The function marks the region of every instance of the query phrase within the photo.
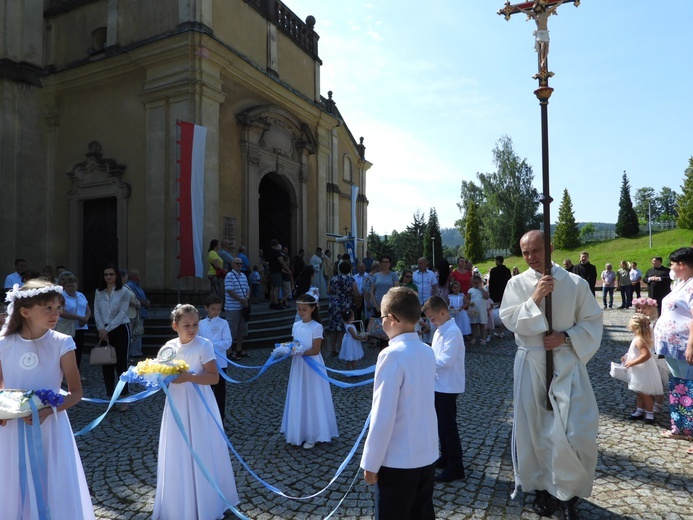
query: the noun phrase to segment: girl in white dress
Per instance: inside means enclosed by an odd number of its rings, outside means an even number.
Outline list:
[[[654,424],[653,395],[659,395],[663,393],[661,380],[655,359],[651,353],[653,342],[653,337],[651,325],[649,318],[641,314],[634,314],[628,324],[628,329],[632,331],[635,335],[626,354],[621,360],[625,367],[629,369],[630,377],[628,388],[636,393],[636,411],[629,416],[629,420],[643,420],[648,424]]]
[[[200,318],[195,306],[187,305],[177,305],[172,314],[172,327],[178,334],[178,338],[168,342],[162,349],[172,349],[175,353],[174,359],[184,360],[189,366],[189,371],[183,373],[170,384],[162,419],[159,442],[156,489],[153,518],[165,520],[187,519],[210,520],[221,518],[228,507],[205,477],[188,448],[175,421],[172,411],[174,405],[181,417],[186,437],[228,502],[234,506],[239,502],[234,475],[226,443],[217,425],[221,423],[220,413],[210,385],[218,382],[219,378],[213,345],[209,340],[198,335]],[[192,383],[199,385],[201,398]]]
[[[8,320],[0,336],[0,388],[27,390],[51,390],[58,394],[64,377],[67,382],[68,392],[60,406],[43,408],[38,411],[44,460],[43,475],[34,475],[29,453],[28,429],[32,427],[32,418],[0,420],[0,467],[4,473],[0,490],[0,516],[3,520],[38,519],[49,515],[55,519],[94,519],[94,514],[84,472],[68,416],[65,410],[80,402],[82,395],[82,388],[75,356],[75,344],[71,337],[53,330],[58,320],[64,303],[62,287],[40,280],[30,280],[22,287],[15,285],[6,297],[9,302]],[[20,440],[26,449],[20,453]],[[26,468],[26,474],[19,470],[22,465]],[[43,513],[39,512],[43,502]]]
[[[448,297],[449,299],[449,311],[464,336],[471,335],[472,331],[467,311],[469,307],[469,301],[466,295],[461,292],[461,284],[457,281],[453,281],[450,285],[451,292]]]
[[[345,309],[342,313],[342,318],[345,325],[345,332],[343,336],[339,358],[341,360],[346,361],[346,366],[347,370],[355,370],[355,361],[362,359],[364,356],[363,348],[361,343],[369,340],[370,336],[368,333],[358,333],[354,324],[355,317],[352,309]]]
[[[306,349],[302,354],[293,356],[280,432],[285,434],[287,443],[301,445],[306,449],[312,449],[317,442],[329,442],[338,435],[336,419],[329,382],[313,370],[302,357],[309,357],[324,371],[324,363],[321,353],[323,330],[320,320],[317,300],[306,293],[297,299],[297,308],[301,321],[295,322],[292,331],[293,339],[301,344]]]

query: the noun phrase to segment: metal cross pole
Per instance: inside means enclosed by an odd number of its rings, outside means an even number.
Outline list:
[[[552,201],[549,188],[549,153],[548,130],[548,103],[553,90],[549,85],[549,78],[555,74],[548,70],[549,37],[548,24],[548,18],[556,13],[558,7],[564,3],[573,3],[576,7],[580,5],[580,0],[537,0],[535,1],[512,4],[507,0],[504,7],[497,12],[509,21],[513,14],[522,13],[536,22],[537,29],[534,33],[535,39],[535,47],[538,57],[538,73],[532,77],[539,81],[539,86],[534,92],[540,103],[541,115],[542,149],[542,185],[543,223],[545,242],[545,275],[552,275],[550,220],[550,205]],[[552,351],[546,350],[546,374],[547,410],[553,410],[548,396],[554,369]],[[552,334],[552,300],[550,292],[545,298],[545,314],[548,325],[547,335]]]

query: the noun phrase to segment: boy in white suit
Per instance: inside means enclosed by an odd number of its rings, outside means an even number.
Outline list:
[[[432,349],[418,338],[415,328],[419,320],[421,308],[417,294],[406,286],[389,289],[381,304],[383,328],[390,339],[389,345],[380,353],[376,366],[370,428],[361,462],[367,484],[376,484],[376,518],[380,520],[399,520],[407,518],[426,520],[434,520],[433,494],[436,461],[438,457],[438,440],[434,396],[436,362]]]

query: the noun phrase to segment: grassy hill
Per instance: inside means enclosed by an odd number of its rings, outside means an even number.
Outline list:
[[[590,262],[596,266],[599,275],[607,262],[613,263],[615,271],[622,260],[636,261],[640,269],[644,272],[651,267],[651,259],[656,256],[662,256],[664,265],[668,265],[668,257],[670,253],[681,247],[691,246],[693,242],[693,230],[676,229],[652,233],[652,249],[649,248],[649,236],[644,236],[631,239],[621,238],[599,242],[593,242],[574,250],[554,250],[552,259],[561,266],[564,259],[570,258],[575,264],[579,262],[580,251],[587,250],[590,255]],[[505,259],[505,265],[512,269],[513,266],[518,266],[522,272],[527,267],[522,257],[510,257]],[[492,267],[496,265],[493,259],[477,264],[477,266],[482,273],[486,273]]]

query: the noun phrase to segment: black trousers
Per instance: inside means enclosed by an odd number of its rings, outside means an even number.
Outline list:
[[[219,378],[219,382],[217,384],[211,385],[219,410],[221,416],[222,424],[225,418],[225,411],[226,389],[226,381],[220,374]],[[219,370],[225,370],[225,368],[221,368]]]
[[[404,469],[384,467],[380,468],[376,485],[375,502],[375,520],[435,520],[435,513],[433,503],[433,494],[435,479],[435,462],[427,466],[411,469]]]
[[[457,423],[457,415],[456,402],[458,394],[454,394],[435,392],[435,406],[437,418],[439,438],[441,451],[441,459],[447,463],[446,467],[449,471],[460,472],[464,473],[463,455]]]
[[[76,330],[74,339],[76,347],[75,353],[76,357],[77,366],[79,370],[81,363],[82,356],[83,354],[85,341],[84,338],[86,330]]]
[[[126,371],[128,367],[129,350],[130,340],[130,332],[127,324],[122,324],[109,332],[108,335],[109,344],[115,348],[116,352],[117,360],[115,365],[102,365],[102,371],[107,394],[110,399],[115,389],[116,381],[122,373]],[[128,395],[128,385],[126,384],[121,395]]]

